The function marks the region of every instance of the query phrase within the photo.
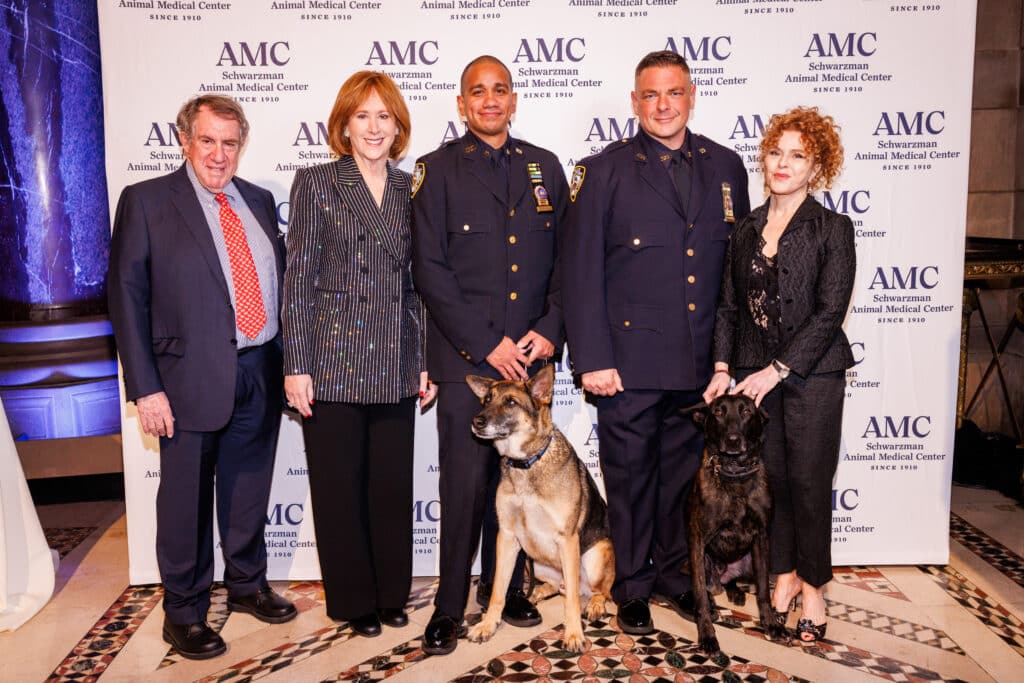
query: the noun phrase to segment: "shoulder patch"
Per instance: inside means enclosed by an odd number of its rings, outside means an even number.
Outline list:
[[[582,187],[586,173],[586,166],[578,165],[574,167],[570,183],[570,200],[574,203],[580,190]]]
[[[426,171],[425,164],[421,162],[416,162],[412,176],[411,194],[410,199],[415,197],[415,196],[425,180]]]

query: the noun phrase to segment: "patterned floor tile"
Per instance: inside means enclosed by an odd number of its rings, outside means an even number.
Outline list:
[[[438,579],[435,578],[421,586],[416,586],[416,581],[422,581],[422,579],[415,579],[413,588],[406,606],[407,611],[415,611],[432,604],[438,588]]]
[[[129,586],[49,676],[47,681],[81,681],[89,683],[98,680],[159,602],[163,594],[161,586]]]
[[[964,650],[947,634],[941,630],[858,607],[827,599],[828,618],[840,620],[914,642],[937,648],[960,655],[965,655]]]
[[[421,638],[415,638],[393,648],[388,652],[369,659],[328,679],[324,679],[322,683],[337,681],[358,681],[362,683],[367,681],[380,680],[387,678],[407,669],[428,657],[421,649]]]
[[[963,575],[951,566],[920,566],[919,569],[929,575],[946,590],[949,595],[1024,658],[1024,623],[1006,608],[996,602]]]
[[[68,528],[43,528],[48,547],[58,550],[61,560],[99,527],[70,527]]]
[[[1020,556],[956,514],[951,512],[950,519],[950,537],[958,542],[973,552],[1018,585],[1024,588],[1024,559]]]
[[[848,567],[833,567],[833,580],[846,586],[855,588],[909,602],[909,598],[903,593],[876,568],[859,566],[852,566]]]
[[[298,612],[305,612],[318,606],[324,604],[325,600],[324,596],[323,585],[321,581],[303,581],[301,582],[292,582],[284,594],[285,597],[293,602]]]
[[[295,641],[282,644],[246,660],[233,664],[226,668],[198,679],[197,683],[212,683],[220,681],[253,681],[314,656],[350,639],[354,633],[346,621],[301,636]]]

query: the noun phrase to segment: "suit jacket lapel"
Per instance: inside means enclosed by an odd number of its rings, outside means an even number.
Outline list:
[[[247,205],[268,238],[274,252],[279,285],[281,285],[284,267],[284,257],[283,252],[280,248],[280,237],[276,221],[276,214],[267,215],[262,209],[262,198],[253,185],[235,176],[234,180],[235,185]]]
[[[634,161],[637,165],[641,177],[646,182],[671,205],[681,218],[685,218],[678,194],[667,169],[663,165],[656,155],[645,142],[645,136],[641,134],[634,137]]]
[[[370,192],[354,159],[350,156],[343,156],[335,163],[336,173],[336,185],[342,197],[344,205],[352,211],[394,258],[401,260],[397,231],[389,230],[385,222],[385,218]],[[386,184],[383,205],[387,200],[388,187]]]
[[[499,183],[495,173],[491,173],[489,167],[490,159],[483,156],[483,151],[479,143],[468,133],[462,140],[464,158],[467,162],[471,173],[502,205],[507,207],[508,197],[508,188],[503,186]]]
[[[510,181],[509,186],[509,203],[510,207],[514,207],[518,206],[529,186],[527,167],[526,169],[527,160],[523,153],[522,149],[516,145],[516,141],[512,140],[510,145],[512,152],[509,162]]]
[[[803,228],[820,215],[821,207],[815,199],[809,194],[798,208],[789,222],[783,234],[791,234]]]
[[[186,231],[191,234],[199,245],[202,254],[215,279],[219,284],[225,295],[230,297],[230,293],[205,214],[183,164],[172,178],[173,202],[182,217],[182,222]]]

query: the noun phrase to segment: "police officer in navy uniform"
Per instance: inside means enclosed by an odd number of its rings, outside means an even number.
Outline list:
[[[643,634],[654,631],[647,600],[656,592],[682,616],[692,619],[693,601],[691,578],[681,572],[688,553],[685,501],[701,458],[704,440],[691,419],[678,409],[701,401],[701,391],[712,375],[711,347],[717,297],[727,242],[734,223],[749,212],[747,175],[738,154],[686,129],[696,93],[684,58],[666,50],[646,55],[637,66],[632,103],[641,131],[633,138],[613,143],[575,168],[570,183],[570,209],[562,243],[562,290],[569,349],[574,371],[597,404],[600,456],[616,558],[616,578],[611,592],[618,605],[618,624],[626,633]]]
[[[497,522],[494,506],[500,458],[489,442],[480,441],[471,434],[470,423],[481,404],[465,383],[466,375],[523,380],[562,345],[563,325],[556,273],[556,229],[562,224],[567,208],[568,186],[556,155],[509,135],[509,125],[517,104],[509,69],[494,56],[480,56],[464,69],[457,103],[469,132],[417,161],[413,176],[413,279],[428,310],[427,365],[430,379],[438,385],[438,415],[441,517],[440,524],[440,581],[433,615],[425,631],[422,648],[429,654],[449,654],[465,631],[463,616],[468,596],[473,557],[482,528],[480,604],[486,605],[493,576]],[[502,618],[515,626],[540,624],[540,614],[521,592],[524,556],[520,552]]]

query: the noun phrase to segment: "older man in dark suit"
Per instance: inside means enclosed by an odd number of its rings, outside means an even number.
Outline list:
[[[413,277],[428,310],[427,367],[431,380],[438,382],[438,414],[441,516],[440,578],[435,612],[425,631],[423,649],[430,654],[445,654],[455,649],[468,596],[472,559],[483,526],[481,585],[476,597],[483,605],[493,576],[497,524],[494,506],[499,457],[490,444],[474,438],[469,426],[481,403],[464,382],[468,374],[524,380],[535,362],[550,358],[563,341],[561,307],[555,275],[556,233],[565,215],[567,186],[561,165],[553,153],[509,136],[509,125],[517,104],[508,67],[494,57],[484,55],[472,61],[463,71],[458,105],[469,132],[419,160],[414,171]],[[521,553],[506,601],[503,620],[516,626],[539,624],[540,615],[521,593],[523,557]]]
[[[689,577],[681,572],[688,550],[683,505],[701,458],[702,438],[692,421],[678,409],[697,402],[712,373],[711,349],[715,310],[724,257],[732,225],[749,211],[747,175],[740,159],[734,152],[686,129],[696,93],[684,58],[667,50],[646,55],[636,68],[632,104],[641,130],[634,138],[613,143],[575,168],[570,184],[570,210],[564,238],[562,288],[570,357],[585,390],[596,397],[601,464],[608,500],[611,531],[616,555],[616,577],[612,593],[619,606],[618,622],[626,633],[645,634],[654,630],[647,602],[653,591],[661,594],[678,613],[692,618],[693,599]]]
[[[249,127],[240,105],[228,97],[207,95],[191,99],[179,112],[177,125],[186,163],[174,173],[126,187],[119,200],[112,239],[108,283],[110,315],[123,368],[127,399],[136,403],[142,430],[160,440],[161,478],[157,501],[157,560],[165,591],[163,637],[183,656],[196,659],[212,658],[226,651],[225,641],[206,624],[213,570],[213,504],[216,491],[217,515],[225,562],[224,578],[232,610],[247,612],[268,623],[288,622],[297,612],[292,604],[272,591],[267,584],[264,530],[280,418],[283,375],[279,331],[279,296],[285,260],[271,193],[234,176]]]

